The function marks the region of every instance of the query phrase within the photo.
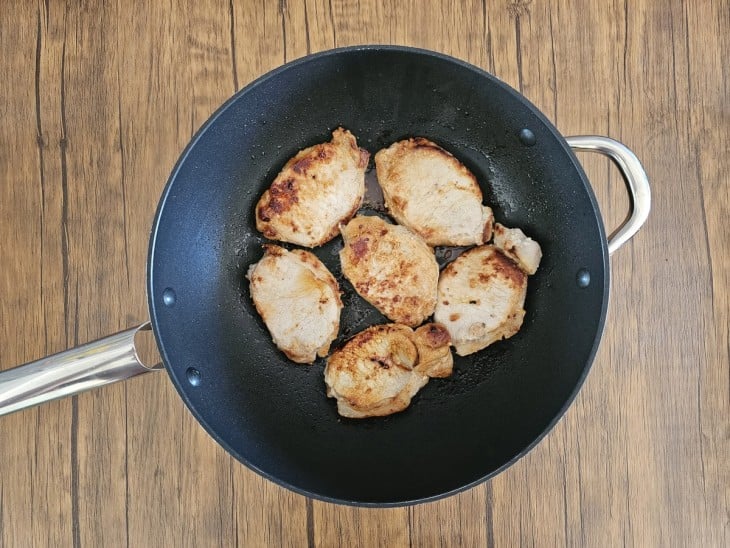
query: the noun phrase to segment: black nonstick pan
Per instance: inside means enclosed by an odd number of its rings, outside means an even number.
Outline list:
[[[609,253],[628,240],[648,217],[650,189],[640,163],[625,146],[604,137],[564,137],[521,95],[484,71],[442,54],[401,47],[368,46],[333,50],[298,60],[261,77],[226,102],[195,135],[173,170],[158,207],[149,245],[148,286],[150,321],[166,370],[186,405],[210,435],[237,459],[271,480],[300,493],[335,502],[366,505],[397,505],[435,499],[470,487],[498,473],[531,449],[553,426],[576,395],[590,367],[602,333],[609,295]],[[255,228],[254,205],[286,161],[300,149],[328,140],[337,126],[348,128],[371,154],[397,140],[412,136],[425,136],[449,150],[475,174],[498,222],[520,227],[541,244],[544,256],[539,270],[529,281],[524,325],[516,335],[468,357],[456,357],[453,377],[431,380],[404,412],[384,418],[357,420],[339,418],[334,400],[326,398],[322,358],[310,366],[294,365],[277,350],[251,302],[244,276],[249,265],[262,257],[264,238]],[[0,414],[148,371],[137,358],[133,343],[136,328],[0,374]],[[630,188],[633,208],[629,221],[608,241],[591,188],[571,147],[604,152],[616,161]],[[337,277],[345,294],[340,333],[334,348],[365,327],[388,321],[357,295],[341,275],[338,257],[341,237],[314,251]],[[449,260],[448,249],[437,251],[442,265]]]

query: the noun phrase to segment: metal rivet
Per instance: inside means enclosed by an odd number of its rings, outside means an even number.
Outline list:
[[[167,287],[162,294],[163,303],[168,307],[174,305],[176,299],[176,295],[173,289]]]
[[[189,382],[192,386],[199,386],[202,380],[200,372],[196,369],[191,367],[186,370],[186,375]]]
[[[576,282],[579,288],[587,288],[590,284],[590,274],[588,270],[584,269],[579,269],[576,275]]]
[[[519,133],[519,138],[522,143],[526,146],[533,146],[536,142],[536,138],[534,134],[530,129],[524,128]]]

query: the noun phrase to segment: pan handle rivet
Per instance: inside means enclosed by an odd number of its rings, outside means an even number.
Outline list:
[[[162,294],[162,299],[164,304],[169,307],[175,304],[176,299],[176,295],[173,289],[169,288],[165,288]]]
[[[192,386],[199,386],[201,382],[201,373],[196,369],[191,367],[186,370],[186,375],[189,382]]]
[[[577,285],[581,288],[585,288],[589,286],[590,282],[590,272],[586,269],[583,268],[577,271],[576,280]]]
[[[526,128],[519,131],[519,138],[523,145],[528,146],[533,146],[536,142],[536,137],[532,131]]]

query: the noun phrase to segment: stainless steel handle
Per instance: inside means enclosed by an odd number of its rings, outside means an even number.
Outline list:
[[[609,254],[612,254],[635,235],[648,218],[651,204],[651,193],[648,179],[644,169],[637,157],[631,150],[621,143],[608,137],[598,136],[573,136],[565,138],[572,149],[598,152],[608,156],[615,161],[625,181],[631,200],[631,213],[629,218],[612,233],[608,240],[608,246]]]
[[[5,371],[0,372],[0,416],[56,399],[129,378],[161,368],[160,364],[149,366],[144,365],[139,358],[135,345],[135,336],[138,332],[151,329],[149,322],[142,325]]]

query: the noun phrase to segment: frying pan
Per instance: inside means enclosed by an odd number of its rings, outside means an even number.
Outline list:
[[[292,62],[259,78],[227,101],[196,134],[175,165],[158,206],[149,244],[147,287],[150,323],[0,374],[0,415],[152,370],[138,359],[133,339],[139,330],[152,328],[165,368],[185,404],[210,435],[237,459],[265,477],[299,493],[338,503],[393,506],[435,499],[466,489],[500,472],[530,450],[559,419],[577,393],[589,369],[601,337],[609,295],[609,254],[629,239],[647,219],[650,197],[647,178],[638,160],[626,147],[606,137],[562,137],[549,121],[519,93],[478,68],[438,53],[402,47],[370,46],[332,50]],[[538,273],[529,279],[524,327],[514,336],[467,357],[456,357],[453,376],[430,381],[404,412],[384,418],[355,420],[338,417],[334,400],[325,397],[322,358],[310,366],[294,365],[278,351],[252,305],[244,275],[249,265],[262,257],[264,238],[255,230],[254,203],[289,158],[301,149],[326,140],[337,125],[349,129],[370,153],[408,136],[425,136],[450,151],[475,174],[498,222],[522,228],[541,244],[544,255]],[[615,160],[630,190],[633,209],[627,222],[608,241],[591,187],[571,148],[601,151]],[[341,237],[313,250],[341,283],[344,306],[337,346],[367,326],[388,321],[355,293],[341,274],[338,258]],[[449,261],[449,250],[436,249],[441,264]]]

